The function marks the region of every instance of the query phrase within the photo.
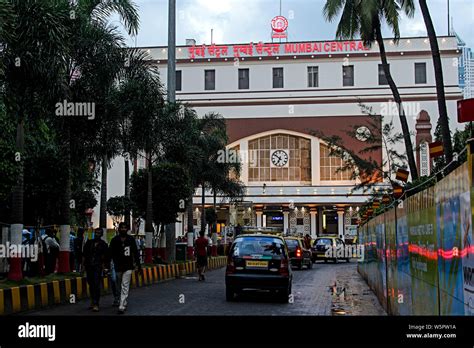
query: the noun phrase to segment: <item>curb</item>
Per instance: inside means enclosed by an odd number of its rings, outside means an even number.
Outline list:
[[[76,277],[62,280],[58,280],[30,285],[23,285],[0,290],[0,315],[5,315],[33,310],[37,310],[63,303],[70,303],[73,294],[75,301],[89,298],[89,287],[85,277]],[[183,275],[191,274],[197,272],[196,261],[188,261],[179,264],[157,265],[150,267],[143,267],[141,277],[138,271],[133,271],[131,282],[131,288],[135,288],[152,285],[164,281],[178,278]],[[225,266],[227,258],[224,256],[209,258],[209,269],[217,269]],[[110,277],[105,277],[102,281],[102,295],[111,293]]]

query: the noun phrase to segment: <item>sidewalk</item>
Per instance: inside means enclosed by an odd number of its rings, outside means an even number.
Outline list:
[[[59,279],[48,281],[44,278],[40,283],[14,286],[8,288],[0,289],[0,315],[10,314],[33,310],[84,299],[89,297],[89,287],[84,276],[79,276],[79,274],[71,273],[71,276],[61,279],[65,275],[56,275],[52,276]],[[188,261],[181,263],[163,265],[143,266],[141,276],[134,270],[131,281],[131,288],[146,286],[178,278],[196,272],[196,261]],[[225,266],[226,262],[226,256],[217,256],[209,259],[209,269],[215,269]],[[103,278],[102,295],[111,293],[110,278]]]

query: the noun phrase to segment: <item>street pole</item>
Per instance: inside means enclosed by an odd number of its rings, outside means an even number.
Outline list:
[[[176,0],[169,0],[168,23],[168,50],[167,73],[167,99],[168,103],[175,103],[176,99]],[[167,251],[166,256],[169,261],[175,261],[175,251],[176,229],[175,223],[167,225],[164,232],[166,237],[166,241]]]
[[[168,53],[167,74],[168,72],[167,81],[167,99],[169,103],[174,103],[176,100],[176,36],[176,0],[169,0],[168,32]]]

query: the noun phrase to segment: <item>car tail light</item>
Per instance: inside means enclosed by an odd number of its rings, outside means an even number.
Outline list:
[[[235,266],[232,258],[230,257],[229,256],[226,270],[226,274],[231,274],[235,273]]]
[[[287,276],[289,275],[288,260],[286,259],[282,259],[280,265],[279,273],[282,275]]]
[[[296,250],[296,257],[301,258],[301,250],[302,249],[298,248]]]

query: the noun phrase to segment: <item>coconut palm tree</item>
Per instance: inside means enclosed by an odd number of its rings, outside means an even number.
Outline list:
[[[379,48],[382,65],[384,73],[398,108],[399,115],[411,176],[414,181],[418,178],[418,173],[416,165],[410,133],[400,94],[390,71],[390,67],[387,58],[384,41],[381,28],[381,23],[385,21],[393,33],[395,42],[400,39],[399,24],[400,11],[403,11],[407,16],[412,17],[415,10],[413,0],[327,0],[323,10],[325,18],[329,21],[333,21],[339,14],[341,14],[336,33],[336,37],[340,39],[353,39],[359,35],[364,44],[369,47],[376,42]]]
[[[453,153],[450,128],[449,127],[449,121],[447,113],[446,100],[444,88],[444,82],[442,66],[439,48],[436,34],[428,7],[426,0],[419,0],[421,10],[427,31],[428,36],[432,53],[433,63],[435,75],[437,96],[439,116],[439,121],[441,128],[444,148],[447,163],[451,162],[453,158]]]
[[[24,171],[23,166],[23,161],[25,154],[25,125],[31,117],[40,117],[51,112],[54,104],[53,96],[59,95],[65,83],[65,73],[62,53],[67,52],[66,42],[67,32],[66,22],[70,15],[58,2],[51,0],[39,1],[27,0],[3,0],[1,5],[2,19],[2,27],[15,27],[14,31],[0,37],[5,82],[4,86],[6,111],[17,118],[16,147],[16,158],[19,164],[19,171],[16,183],[12,191],[11,238],[12,243],[21,243],[23,224]],[[22,279],[21,258],[11,258],[9,278],[13,280]]]

